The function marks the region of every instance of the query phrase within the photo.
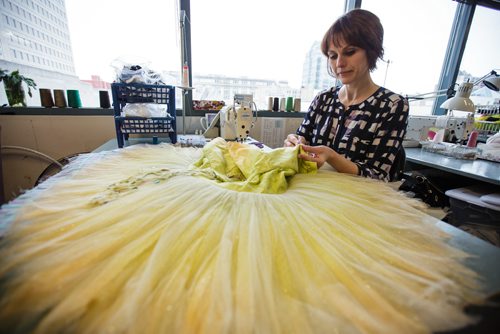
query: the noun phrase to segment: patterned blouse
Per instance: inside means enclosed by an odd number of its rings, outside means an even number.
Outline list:
[[[403,97],[385,88],[381,87],[372,95],[362,102],[345,108],[338,98],[340,87],[333,87],[318,94],[311,103],[308,112],[296,133],[302,136],[314,146],[319,145],[326,145],[343,155],[358,166],[358,174],[367,177],[389,181],[389,172],[402,143],[406,131],[409,108],[407,100]]]

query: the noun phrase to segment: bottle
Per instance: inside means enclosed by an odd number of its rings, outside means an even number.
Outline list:
[[[189,87],[189,68],[187,62],[185,62],[182,69],[182,86],[185,87]]]

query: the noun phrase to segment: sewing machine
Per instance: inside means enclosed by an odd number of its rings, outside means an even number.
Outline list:
[[[221,137],[227,140],[235,140],[242,141],[250,135],[250,130],[254,127],[257,109],[253,100],[253,96],[250,94],[236,94],[233,101],[233,105],[220,110],[220,125]]]
[[[445,116],[410,116],[408,122],[407,133],[405,139],[407,143],[406,147],[411,147],[410,142],[419,142],[428,140],[428,136],[429,130],[437,131],[444,128],[445,136],[444,135],[445,141],[454,142],[467,140],[468,136],[474,129],[474,119],[472,113],[467,117]]]

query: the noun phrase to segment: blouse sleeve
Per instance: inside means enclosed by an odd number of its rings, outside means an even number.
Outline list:
[[[390,177],[389,173],[394,162],[398,152],[401,148],[404,137],[406,133],[409,110],[408,100],[401,97],[390,103],[388,112],[379,124],[374,140],[368,151],[364,160],[354,161],[358,166],[360,175],[367,177],[388,181]]]
[[[313,136],[313,131],[316,117],[318,113],[318,110],[321,104],[321,94],[318,94],[313,100],[310,105],[307,113],[298,129],[297,128],[296,134],[304,137],[307,142],[311,143]]]

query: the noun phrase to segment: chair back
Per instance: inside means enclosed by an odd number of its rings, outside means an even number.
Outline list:
[[[1,124],[0,127],[0,205],[2,205],[5,201],[4,192],[4,188],[2,163],[3,159],[2,160],[1,137]]]
[[[390,182],[392,182],[400,180],[404,171],[405,165],[406,156],[405,151],[403,146],[401,146],[397,154],[396,155],[394,162],[389,172],[389,178]]]

